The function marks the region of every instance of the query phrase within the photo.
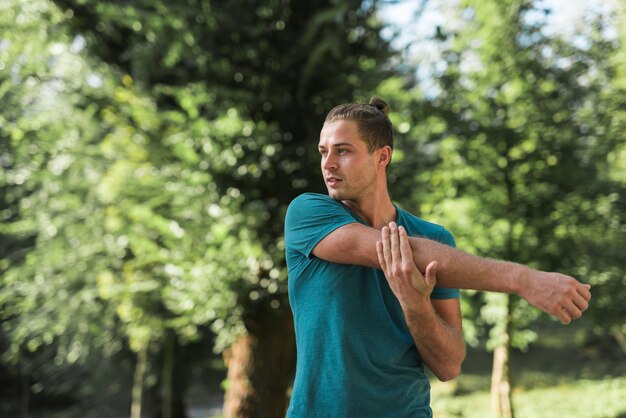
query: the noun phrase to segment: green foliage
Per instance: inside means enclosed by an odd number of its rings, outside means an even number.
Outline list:
[[[261,220],[246,213],[241,204],[243,199],[240,191],[234,187],[228,188],[224,196],[219,194],[211,171],[232,166],[238,150],[222,146],[250,125],[233,110],[213,121],[197,119],[190,130],[180,125],[187,122],[181,112],[169,111],[160,119],[152,119],[156,114],[153,103],[146,99],[140,99],[130,91],[119,89],[116,95],[120,101],[115,113],[107,112],[105,120],[110,129],[101,146],[110,167],[97,188],[97,193],[106,205],[105,229],[116,246],[110,249],[122,260],[121,268],[103,271],[98,277],[99,289],[103,297],[116,304],[119,317],[139,339],[161,338],[161,329],[174,328],[182,342],[198,338],[199,327],[210,323],[218,334],[226,328],[231,332],[239,326],[241,310],[237,305],[238,291],[258,280],[259,271],[266,267],[273,280],[280,278],[272,270],[273,262],[254,238],[254,232]],[[275,294],[278,284],[264,286]],[[228,343],[229,337],[225,336],[219,348]]]
[[[2,196],[2,241],[9,243],[0,254],[2,277],[0,296],[3,329],[10,334],[11,343],[3,355],[13,361],[20,360],[20,351],[35,352],[42,346],[57,342],[56,362],[73,362],[85,357],[94,346],[108,352],[117,350],[114,319],[107,307],[97,296],[94,288],[86,284],[85,276],[102,268],[105,250],[100,231],[102,212],[90,191],[98,182],[101,165],[97,158],[97,149],[91,141],[100,133],[100,127],[92,122],[98,98],[86,81],[89,74],[89,66],[75,54],[79,44],[71,44],[66,33],[55,28],[65,17],[45,2],[33,1],[26,4],[8,3],[2,13],[2,27],[11,29],[3,32],[0,56],[2,95],[2,122],[0,126],[0,149],[3,167],[0,185],[4,192]],[[45,16],[52,24],[41,28],[40,17]]]
[[[305,189],[320,187],[316,146],[322,115],[335,103],[351,99],[356,89],[368,89],[384,73],[372,64],[391,55],[388,44],[380,38],[380,25],[374,17],[375,4],[347,3],[292,4],[280,1],[264,6],[250,6],[249,2],[169,2],[99,3],[58,1],[59,9],[42,0],[23,3],[9,2],[3,11],[0,80],[2,99],[2,231],[0,303],[3,325],[11,344],[4,357],[14,362],[22,359],[21,353],[54,344],[58,362],[83,360],[94,349],[110,354],[128,345],[136,352],[152,342],[160,342],[167,330],[174,330],[181,344],[198,339],[208,326],[218,335],[216,350],[220,351],[244,330],[243,317],[287,309],[282,223],[287,203]]]
[[[602,332],[609,330],[626,334],[626,305],[615,301],[615,297],[626,284],[626,276],[623,269],[626,264],[626,254],[623,250],[626,246],[626,141],[623,136],[626,131],[626,115],[624,103],[626,95],[626,30],[623,25],[616,25],[617,35],[615,42],[616,49],[608,57],[611,73],[601,94],[602,103],[597,106],[606,112],[598,127],[598,145],[605,144],[598,154],[599,160],[603,167],[603,178],[612,184],[611,190],[607,191],[595,207],[589,207],[589,202],[579,202],[586,211],[594,211],[594,216],[591,221],[578,226],[577,231],[583,239],[578,240],[582,252],[580,274],[588,275],[593,286],[594,299],[591,312],[597,331]],[[617,2],[614,21],[623,23],[626,18],[626,2]],[[590,105],[587,112],[592,116],[598,110]]]
[[[432,100],[424,100],[420,91],[414,88],[411,96],[396,94],[400,109],[411,109],[399,118],[401,160],[396,188],[407,191],[408,183],[419,184],[418,192],[403,198],[409,207],[419,206],[424,217],[444,224],[454,233],[461,248],[479,255],[515,261],[545,270],[556,270],[571,274],[594,285],[594,294],[605,300],[592,300],[592,315],[604,316],[603,328],[626,317],[620,304],[611,303],[606,290],[623,285],[623,259],[624,203],[623,182],[616,178],[613,167],[623,145],[620,96],[613,93],[614,74],[621,72],[610,57],[619,56],[616,43],[603,36],[603,28],[619,21],[592,20],[579,35],[577,46],[565,39],[545,37],[541,20],[528,18],[535,11],[533,2],[507,2],[464,2],[456,12],[457,32],[440,31],[441,69],[438,89]],[[508,314],[506,297],[486,294],[478,322],[473,316],[477,311],[475,293],[467,293],[463,311],[469,313],[469,337],[473,342],[483,323],[495,325],[491,330],[492,341],[498,340],[498,325]],[[534,332],[524,328],[537,317],[524,301],[513,300],[510,313],[514,322],[513,345],[524,348],[534,337]]]
[[[105,149],[130,150],[136,135],[147,137],[141,147],[147,161],[130,161],[122,155],[100,185],[101,196],[117,206],[107,213],[119,212],[109,221],[123,229],[140,221],[144,228],[116,232],[128,239],[130,259],[163,251],[163,242],[154,240],[174,221],[186,233],[175,246],[180,256],[150,261],[156,265],[171,265],[182,271],[181,283],[197,282],[202,275],[213,284],[196,287],[196,295],[217,295],[204,301],[198,300],[185,304],[190,312],[208,312],[220,337],[219,349],[242,330],[241,314],[260,315],[288,308],[282,234],[284,214],[289,201],[304,190],[321,190],[316,143],[323,116],[329,108],[378,83],[384,71],[374,65],[376,59],[383,61],[391,55],[388,43],[380,37],[381,26],[375,18],[376,3],[344,2],[295,3],[279,0],[260,5],[245,1],[223,2],[111,2],[107,4],[61,0],[56,2],[70,17],[70,28],[88,39],[89,51],[121,72],[127,88],[115,93],[123,99],[129,90],[150,99],[150,106],[128,104],[125,114],[131,122],[108,121],[119,137]],[[158,117],[158,126],[136,129],[139,111]],[[131,271],[146,267],[146,263],[135,260]],[[122,180],[129,177],[139,180],[133,187]],[[119,204],[129,201],[133,210]],[[137,176],[140,165],[145,176]],[[156,273],[150,269],[150,281]],[[196,279],[186,276],[193,271]]]

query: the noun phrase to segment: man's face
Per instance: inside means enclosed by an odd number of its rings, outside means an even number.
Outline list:
[[[352,121],[341,120],[325,123],[320,134],[319,150],[321,155],[321,167],[324,180],[330,197],[339,200],[360,200],[368,196],[368,192],[372,192],[375,188],[377,175],[376,160],[377,152],[369,153],[366,144],[359,135],[357,124]]]

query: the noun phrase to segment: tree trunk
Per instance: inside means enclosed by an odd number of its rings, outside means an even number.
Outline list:
[[[616,325],[611,328],[611,335],[615,338],[622,350],[625,355],[626,353],[626,336],[622,330],[621,326]]]
[[[30,398],[31,391],[30,382],[30,374],[26,372],[25,368],[20,361],[19,365],[20,375],[20,418],[28,418],[29,414]]]
[[[224,418],[284,418],[287,405],[287,391],[291,380],[295,356],[294,336],[291,312],[287,309],[280,312],[276,310],[262,311],[244,321],[247,329],[247,335],[241,336],[224,356],[228,369],[228,384],[225,396],[224,409]]]
[[[165,335],[164,354],[162,375],[161,396],[161,418],[172,418],[173,395],[173,378],[174,356],[176,341],[176,337],[172,330],[168,330]]]
[[[506,294],[506,315],[502,320],[506,322],[502,325],[503,333],[498,339],[498,344],[494,350],[491,386],[491,395],[492,409],[495,415],[500,418],[514,418],[509,371],[510,343],[511,321],[510,315],[511,305],[511,296]]]
[[[137,355],[137,362],[135,366],[133,389],[132,390],[131,418],[141,418],[142,399],[143,391],[143,384],[145,372],[146,371],[148,347],[149,343],[145,343],[142,347]]]

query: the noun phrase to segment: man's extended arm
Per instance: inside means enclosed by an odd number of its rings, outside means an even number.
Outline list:
[[[581,316],[582,312],[587,309],[591,295],[588,286],[567,275],[538,271],[519,264],[488,259],[470,255],[458,250],[428,239],[410,237],[409,240],[416,265],[423,273],[430,261],[438,261],[437,279],[440,286],[444,287],[513,293],[517,294],[539,309],[558,318],[565,324]],[[313,250],[313,256],[335,263],[363,265],[380,269],[376,248],[376,242],[381,240],[381,231],[356,223],[351,223],[338,228],[319,242]]]

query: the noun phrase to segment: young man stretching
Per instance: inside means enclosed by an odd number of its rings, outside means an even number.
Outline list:
[[[296,334],[297,354],[296,375],[288,414],[289,418],[310,417],[431,417],[430,386],[423,366],[428,367],[440,380],[449,380],[459,375],[465,354],[462,331],[458,288],[516,293],[540,309],[557,317],[566,324],[586,311],[591,294],[588,286],[562,274],[536,271],[518,264],[479,258],[455,250],[453,236],[443,227],[425,221],[395,206],[388,195],[386,170],[392,156],[393,136],[386,102],[375,97],[369,104],[349,104],[337,106],[329,112],[320,135],[321,168],[329,196],[307,193],[295,198],[288,208],[285,227],[286,255],[289,277],[289,294]]]

